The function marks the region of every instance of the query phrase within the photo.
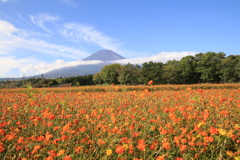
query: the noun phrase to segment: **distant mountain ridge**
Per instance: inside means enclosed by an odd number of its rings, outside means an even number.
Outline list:
[[[100,72],[101,68],[112,63],[110,61],[126,59],[124,57],[110,50],[99,50],[93,54],[81,60],[87,61],[96,60],[102,61],[102,63],[85,65],[79,65],[75,66],[67,67],[62,68],[53,70],[48,72],[44,74],[44,78],[49,78],[68,77],[81,76],[85,75],[94,74],[98,72]]]
[[[48,72],[44,74],[44,78],[52,78],[69,77],[82,76],[87,75],[94,74],[98,72],[100,72],[101,68],[105,65],[107,64],[103,63],[100,63],[98,64],[82,65],[73,66],[69,67],[66,67],[58,69],[53,70]]]
[[[127,59],[113,51],[109,50],[100,50],[96,52],[88,57],[87,57],[81,60],[89,61],[93,60],[97,60],[105,62],[110,61],[118,60]]]
[[[96,74],[94,73],[100,72],[101,68],[112,63],[111,61],[126,59],[122,56],[110,50],[99,50],[93,54],[81,60],[87,61],[96,60],[102,61],[102,63],[85,65],[81,65],[66,67],[57,69],[44,73],[43,76],[44,78],[52,78],[69,77],[82,76],[92,74]],[[25,77],[25,79],[36,77],[34,78],[41,78],[42,76],[43,75],[34,75],[36,76]],[[0,78],[0,81],[12,80],[13,78]],[[24,79],[19,77],[20,78],[15,78],[13,79],[18,80]]]

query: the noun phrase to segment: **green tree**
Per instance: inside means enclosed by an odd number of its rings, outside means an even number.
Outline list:
[[[237,62],[235,63],[237,63],[235,67],[235,72],[236,78],[235,79],[236,81],[234,82],[240,82],[240,55],[237,55],[236,60],[237,58]]]
[[[119,72],[121,68],[121,65],[119,64],[112,64],[104,66],[101,70],[101,75],[104,82],[105,83],[109,83],[109,84],[113,83],[115,84],[119,83],[118,80]]]
[[[239,77],[238,74],[237,64],[238,66],[240,62],[239,59],[240,56],[231,55],[229,56],[224,59],[222,59],[222,60],[219,67],[220,68],[219,72],[220,74],[221,82],[225,82],[225,83],[227,82],[231,83],[233,82],[237,82]]]
[[[188,56],[184,57],[180,60],[178,65],[179,73],[179,80],[180,80],[179,82],[183,84],[189,84],[198,83],[199,79],[199,74],[195,72],[195,68],[197,67],[197,62],[196,64],[195,57],[193,56]]]
[[[151,62],[146,62],[142,64],[141,70],[140,74],[141,73],[140,81],[145,84],[146,84],[151,80],[153,80],[155,84],[158,84],[162,82],[163,65],[163,63],[161,62],[157,62],[149,61]]]
[[[138,78],[140,74],[140,67],[137,65],[135,66],[129,63],[126,65],[121,66],[120,70],[119,71],[118,81],[122,84],[137,84],[138,82]]]
[[[172,84],[179,84],[181,82],[180,79],[179,65],[179,61],[175,60],[171,60],[173,61],[168,61],[165,65],[164,63],[163,70],[163,75],[162,73],[163,83],[169,84],[167,83]]]
[[[101,72],[97,72],[99,73],[95,73],[93,76],[93,82],[96,84],[102,84],[103,82],[103,81],[102,77]]]
[[[196,72],[200,74],[200,78],[201,82],[207,82],[216,83],[220,82],[220,77],[219,66],[222,59],[224,59],[225,55],[225,53],[221,52],[217,53],[213,52],[208,52],[204,54],[200,53],[196,55],[195,56],[197,63],[197,65]]]

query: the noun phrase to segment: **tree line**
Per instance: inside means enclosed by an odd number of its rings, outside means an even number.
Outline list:
[[[127,65],[114,64],[108,65],[103,67],[100,72],[93,75],[93,81],[97,84],[109,83],[120,84],[147,84],[151,80],[156,84],[185,84],[208,83],[233,83],[240,82],[240,55],[230,55],[226,57],[226,54],[222,52],[217,53],[213,52],[208,52],[206,53],[200,53],[193,56],[187,56],[178,61],[176,60],[171,60],[165,63],[152,61],[144,63],[140,66],[141,65],[125,64]]]
[[[72,83],[72,86],[88,85],[103,84],[123,84],[127,85],[146,84],[151,80],[152,80],[154,84],[186,84],[209,83],[233,83],[240,82],[240,55],[230,55],[226,57],[226,54],[222,52],[217,53],[213,52],[209,52],[205,53],[200,53],[193,56],[184,56],[180,61],[175,60],[171,60],[165,63],[152,61],[143,63],[142,65],[134,65],[129,63],[125,65],[117,64],[112,64],[104,66],[101,71],[93,75],[78,76],[74,77],[58,78],[54,79],[34,78],[27,79],[19,81],[8,81],[0,83],[0,88],[8,88],[27,87],[28,84],[35,88],[44,87],[55,87],[60,86],[65,83]]]
[[[0,83],[0,88],[25,88],[30,85],[35,88],[50,87],[61,87],[62,84],[68,83],[72,83],[72,86],[88,85],[92,85],[96,84],[93,81],[93,75],[86,75],[84,76],[69,77],[61,78],[63,77],[53,79],[37,78],[32,78],[21,80],[10,80]]]

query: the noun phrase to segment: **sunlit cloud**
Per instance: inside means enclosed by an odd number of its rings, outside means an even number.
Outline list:
[[[42,54],[47,54],[54,55],[71,58],[74,59],[81,59],[81,58],[89,55],[89,54],[83,51],[66,46],[53,44],[46,42],[46,41],[33,38],[27,38],[27,39],[19,35],[22,35],[26,32],[21,30],[14,27],[11,23],[4,21],[0,21],[0,54],[6,54],[11,50],[18,49],[16,48],[21,48],[29,50],[36,51]]]
[[[156,62],[161,62],[165,63],[170,60],[182,60],[180,59],[186,56],[191,55],[193,56],[199,52],[160,52],[160,53],[149,57],[145,57],[130,59],[126,59],[114,61],[111,63],[116,63],[125,64],[129,63],[134,64],[143,64],[143,63],[151,61]]]
[[[120,44],[121,43],[116,42],[116,40],[108,36],[104,35],[104,34],[93,27],[92,26],[88,26],[76,23],[66,23],[62,29],[61,28],[60,32],[64,37],[69,38],[76,41],[82,41],[95,44],[102,48],[107,49],[113,50],[114,51],[119,50]]]
[[[60,68],[76,66],[81,65],[91,65],[103,63],[104,62],[96,60],[92,61],[81,61],[83,60],[75,61],[66,62],[63,60],[59,59],[52,63],[40,62],[39,62],[36,64],[29,64],[24,66],[20,68],[20,72],[23,73],[28,73],[29,75],[33,75],[45,73],[56,69],[60,69]]]
[[[8,36],[15,32],[16,32],[19,30],[10,23],[9,22],[0,20],[0,34],[4,34]]]
[[[27,64],[33,63],[35,60],[32,58],[26,58],[18,59],[14,57],[9,56],[3,57],[1,55],[0,60],[0,69],[1,67],[0,72],[0,77],[17,77],[21,76],[21,73],[17,74],[19,75],[14,74],[14,75],[9,74],[9,72],[13,69],[17,69],[22,67]]]
[[[14,46],[16,46],[16,41],[15,43],[12,39],[12,36],[15,37],[15,35],[13,35],[19,31],[19,30],[10,23],[9,23],[5,21],[0,20],[0,55],[3,54],[7,54],[11,51],[12,51]]]
[[[52,23],[60,20],[60,19],[58,16],[54,16],[46,13],[42,13],[35,16],[31,15],[29,15],[29,16],[31,20],[32,23],[46,31],[50,33],[52,33],[52,31],[51,30],[47,28],[45,24],[48,23]]]

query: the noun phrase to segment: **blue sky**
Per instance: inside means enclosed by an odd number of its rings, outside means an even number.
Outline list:
[[[24,74],[27,76],[44,73],[53,69],[69,66],[100,63],[97,61],[82,61],[82,59],[101,49],[110,49],[127,58],[123,63],[141,63],[152,60],[165,62],[174,59],[180,60],[182,57],[208,51],[219,52],[224,52],[228,55],[235,55],[240,53],[240,0],[130,0],[43,0],[0,0],[0,77],[20,77]]]

